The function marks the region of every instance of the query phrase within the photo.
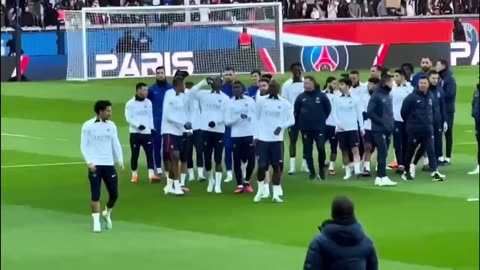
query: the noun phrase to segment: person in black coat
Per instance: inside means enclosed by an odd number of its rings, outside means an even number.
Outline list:
[[[424,76],[419,79],[419,83],[417,89],[406,97],[401,108],[401,115],[406,123],[406,128],[408,139],[404,174],[402,175],[402,179],[406,181],[413,180],[413,176],[410,171],[410,164],[416,150],[419,145],[423,145],[428,157],[429,163],[429,168],[433,181],[443,181],[445,176],[439,173],[437,169],[437,161],[435,157],[435,153],[433,143],[434,136],[433,131],[434,114],[433,95],[429,90],[430,83],[427,76]]]
[[[312,180],[316,179],[316,175],[312,157],[313,143],[315,141],[318,153],[319,171],[320,179],[325,180],[325,175],[324,171],[326,155],[325,151],[326,129],[326,120],[331,112],[331,105],[327,96],[321,91],[319,86],[312,76],[304,76],[304,88],[305,92],[301,93],[296,99],[294,105],[294,111],[295,121],[298,125],[304,139],[303,142],[303,150],[309,171],[310,171],[310,179]]]
[[[476,85],[478,86],[474,92],[472,102],[472,117],[474,118],[475,124],[475,132],[477,143],[477,165],[475,169],[468,173],[470,175],[478,175],[480,172],[480,83]]]
[[[380,83],[372,95],[368,103],[366,115],[372,122],[372,135],[377,151],[377,176],[375,180],[375,185],[380,187],[385,186],[394,186],[398,184],[388,177],[386,172],[389,140],[394,129],[394,121],[392,99],[390,94],[393,85],[392,76],[388,74],[381,75]]]
[[[446,153],[445,157],[440,157],[439,164],[442,165],[450,164],[451,160],[453,145],[453,129],[455,109],[456,96],[457,86],[455,78],[454,78],[448,62],[442,59],[437,61],[436,70],[440,75],[441,80],[440,84],[443,89],[445,93],[445,105],[447,116],[447,121],[446,119],[448,129],[445,133],[446,147]]]
[[[332,219],[324,221],[319,228],[320,232],[310,243],[304,263],[303,270],[378,270],[378,260],[375,248],[373,242],[365,233],[361,225],[355,218],[353,201],[346,197],[340,196],[333,199],[331,214]]]

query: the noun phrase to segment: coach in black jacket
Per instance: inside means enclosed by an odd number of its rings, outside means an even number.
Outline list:
[[[446,121],[448,126],[446,133],[445,131],[446,147],[446,153],[445,158],[441,157],[441,163],[445,163],[450,164],[451,160],[453,143],[453,129],[455,109],[456,94],[457,86],[455,78],[454,78],[451,70],[450,70],[448,62],[445,60],[438,60],[436,67],[436,71],[440,74],[441,80],[440,84],[443,89],[445,93],[445,101],[447,117]]]
[[[375,181],[375,185],[380,186],[392,186],[396,185],[396,182],[391,181],[387,176],[386,172],[388,149],[387,145],[394,128],[394,121],[392,99],[390,95],[393,85],[392,76],[388,74],[383,74],[379,85],[372,95],[368,103],[367,110],[367,117],[372,121],[372,134],[374,142],[377,148],[377,162],[378,164],[377,177]]]
[[[434,116],[433,95],[429,90],[430,83],[427,76],[420,77],[417,89],[406,97],[402,105],[401,112],[402,117],[406,123],[406,129],[408,138],[407,151],[405,166],[405,173],[401,176],[405,180],[414,180],[410,172],[410,163],[419,144],[423,145],[429,160],[429,167],[434,181],[443,181],[443,177],[437,170],[437,162],[433,145],[433,126]]]
[[[331,105],[328,98],[324,93],[320,91],[319,86],[313,77],[309,76],[304,76],[304,88],[305,92],[299,95],[295,100],[294,109],[295,120],[303,136],[303,150],[310,173],[310,179],[312,180],[316,179],[316,175],[314,166],[312,153],[313,149],[313,141],[315,141],[318,153],[319,171],[320,179],[325,180],[324,168],[326,156],[325,151],[325,142],[326,120],[331,112]]]

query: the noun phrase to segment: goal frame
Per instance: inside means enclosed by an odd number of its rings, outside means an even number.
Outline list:
[[[262,2],[260,3],[229,4],[223,4],[207,5],[209,4],[195,5],[169,6],[132,6],[127,8],[123,7],[86,7],[79,11],[81,14],[81,24],[83,64],[83,78],[74,79],[66,79],[73,81],[84,81],[102,79],[123,79],[121,78],[115,78],[109,77],[103,78],[88,78],[88,65],[87,42],[87,31],[88,27],[87,22],[87,13],[117,12],[122,13],[132,12],[146,10],[159,10],[159,11],[184,9],[186,13],[188,10],[205,8],[218,9],[238,8],[261,7],[276,7],[276,14],[278,22],[278,31],[276,34],[276,43],[278,43],[279,57],[279,66],[277,74],[284,74],[284,52],[283,29],[283,17],[282,2]],[[213,75],[211,74],[193,74],[196,75]],[[238,25],[242,25],[239,22]]]

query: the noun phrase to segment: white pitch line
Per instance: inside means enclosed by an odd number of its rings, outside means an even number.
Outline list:
[[[64,142],[68,141],[67,139],[55,138],[49,138],[34,136],[26,135],[22,134],[6,133],[1,133],[1,136],[11,137],[22,138],[28,139],[43,140],[49,140],[49,139],[57,141],[64,141]]]
[[[87,164],[84,162],[65,162],[63,163],[56,163],[30,164],[11,165],[2,165],[1,167],[2,169],[9,168],[17,168],[36,167],[42,167],[57,166],[74,165]]]
[[[478,198],[468,198],[467,201],[469,202],[473,202],[480,201],[480,199]]]
[[[456,145],[475,145],[478,143],[476,142],[461,142],[459,143],[454,144]]]

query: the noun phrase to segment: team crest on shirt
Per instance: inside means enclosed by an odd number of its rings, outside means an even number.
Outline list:
[[[243,105],[246,107],[248,107],[248,104]]]
[[[429,105],[432,105],[432,99],[429,99]]]
[[[147,106],[147,105],[145,105],[144,107],[146,110]]]
[[[222,102],[220,98],[218,101],[220,104]]]
[[[110,129],[108,128],[105,130],[108,132],[110,132]]]
[[[278,106],[278,109],[281,109],[281,106]]]
[[[440,98],[441,96],[440,92],[437,92],[437,97]]]
[[[320,103],[320,101],[319,97],[316,97],[315,103]]]

